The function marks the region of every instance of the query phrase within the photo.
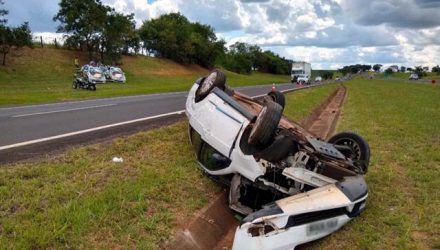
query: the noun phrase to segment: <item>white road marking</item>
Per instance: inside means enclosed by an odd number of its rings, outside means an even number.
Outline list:
[[[78,131],[68,133],[49,137],[34,140],[3,146],[0,147],[0,151],[3,150],[24,146],[41,142],[49,141],[51,140],[58,139],[71,136],[76,135],[82,134],[99,130],[104,129],[110,128],[118,126],[125,125],[138,122],[150,120],[163,117],[174,115],[181,114],[185,112],[185,110],[180,110],[178,111],[173,112],[152,116],[146,117],[128,121],[112,124],[97,127]]]
[[[44,142],[56,139],[82,134],[99,130],[104,129],[125,125],[142,121],[145,121],[163,117],[174,115],[181,114],[185,112],[185,110],[181,110],[173,112],[158,115],[141,118],[123,122],[106,125],[88,129],[72,132],[54,136],[37,139],[23,142],[4,146],[0,146],[0,151],[3,150],[19,147],[37,143]],[[293,88],[280,91],[285,93],[286,91],[303,89],[315,86],[317,85],[311,85],[313,86],[308,86],[300,88]],[[266,94],[262,95],[253,96],[253,98],[256,98],[267,95]],[[110,104],[113,105],[115,104]]]
[[[87,106],[89,107],[74,108],[70,109],[58,110],[44,112],[28,113],[30,114],[15,115],[11,117],[15,118],[31,116],[46,114],[56,113],[72,111],[88,109],[103,107],[113,106],[117,104],[105,104],[106,105]]]

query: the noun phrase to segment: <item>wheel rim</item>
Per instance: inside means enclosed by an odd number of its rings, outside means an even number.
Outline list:
[[[333,144],[347,146],[351,148],[352,151],[349,157],[350,159],[359,160],[362,158],[361,151],[359,144],[355,141],[351,139],[347,138],[341,138],[343,139],[336,140]]]
[[[255,134],[256,129],[255,128],[259,127],[262,120],[263,120],[262,117],[264,116],[267,111],[267,106],[265,106],[260,112],[260,113],[257,118],[255,122],[254,126],[249,136],[249,140],[254,140]]]
[[[217,77],[217,72],[212,72],[205,80],[202,85],[201,88],[201,93],[205,93],[209,91],[213,85]]]

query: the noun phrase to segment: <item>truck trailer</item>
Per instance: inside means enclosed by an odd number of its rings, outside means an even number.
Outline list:
[[[311,72],[312,71],[311,64],[307,62],[293,62],[292,64],[291,77],[291,82],[294,83],[301,83],[310,84]]]

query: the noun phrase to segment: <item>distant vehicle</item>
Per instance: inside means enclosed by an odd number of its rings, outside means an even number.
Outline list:
[[[409,80],[418,80],[419,78],[417,74],[414,73],[410,75]]]
[[[322,81],[322,77],[321,76],[317,76],[315,79],[315,82],[321,82]]]
[[[293,64],[292,62],[291,78],[291,82],[294,83],[301,83],[310,84],[310,79],[311,73],[312,67],[311,69],[311,64],[306,62],[294,62]]]
[[[89,65],[85,65],[80,69],[83,78],[89,82],[92,83],[96,84],[99,83],[105,83],[106,81],[105,75],[103,73],[100,68],[91,66]]]
[[[112,81],[121,83],[125,83],[126,82],[126,78],[124,73],[121,68],[117,67],[110,67],[109,71],[108,69],[109,75],[109,80]]]
[[[336,81],[340,81],[341,80],[340,77],[336,77],[335,79]]]

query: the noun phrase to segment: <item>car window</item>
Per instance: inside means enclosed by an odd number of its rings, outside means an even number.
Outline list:
[[[216,171],[227,167],[230,165],[231,161],[216,150],[207,143],[203,141],[199,133],[198,133],[191,127],[190,132],[191,141],[195,150],[198,161],[207,169],[211,171]]]
[[[118,68],[114,68],[113,70],[113,74],[122,74],[122,70]]]

